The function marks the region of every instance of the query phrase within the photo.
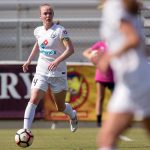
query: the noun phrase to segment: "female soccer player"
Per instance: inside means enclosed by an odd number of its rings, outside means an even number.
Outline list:
[[[142,32],[142,28],[140,20],[138,16],[140,10],[140,6],[137,0],[106,0],[104,4],[103,12],[103,20],[101,28],[101,35],[108,45],[108,53],[103,55],[99,61],[98,67],[103,71],[106,71],[110,62],[114,72],[115,80],[115,88],[108,107],[108,116],[106,120],[102,126],[101,132],[99,132],[97,140],[98,146],[101,150],[116,150],[116,146],[117,140],[119,136],[128,126],[131,122],[134,116],[137,115],[143,118],[142,122],[144,126],[150,134],[150,90],[149,92],[150,86],[149,78],[150,76],[150,67],[145,51],[146,48],[144,43],[145,43],[144,37]]]
[[[97,122],[97,126],[100,127],[101,127],[102,121],[102,108],[105,97],[106,89],[107,87],[112,92],[114,88],[114,84],[113,77],[112,68],[111,70],[110,66],[106,73],[101,72],[97,67],[95,73],[96,89],[96,108]],[[104,41],[99,41],[97,42],[89,48],[84,51],[83,54],[86,58],[94,64],[96,63],[95,60],[98,57],[107,51],[107,47]]]
[[[65,102],[66,93],[67,89],[67,72],[65,60],[71,55],[74,53],[74,48],[66,30],[63,26],[54,23],[53,21],[54,11],[51,5],[47,4],[44,4],[40,6],[40,19],[42,20],[43,26],[39,26],[34,30],[34,34],[37,41],[35,43],[30,55],[28,59],[23,66],[23,70],[24,72],[28,71],[28,67],[34,57],[37,53],[39,53],[38,64],[37,62],[36,72],[32,82],[31,89],[31,97],[26,108],[24,116],[24,127],[22,128],[29,129],[30,129],[34,118],[36,108],[39,102],[44,96],[44,95],[48,88],[49,85],[53,94],[54,100],[58,111],[62,112],[69,116],[70,118],[70,122],[71,132],[75,132],[78,126],[77,115],[76,111],[72,109],[71,105]]]

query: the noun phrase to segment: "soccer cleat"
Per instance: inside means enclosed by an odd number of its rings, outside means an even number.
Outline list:
[[[77,130],[78,126],[77,114],[76,110],[73,110],[73,111],[75,114],[75,118],[74,119],[70,119],[70,126],[71,132],[75,132]]]

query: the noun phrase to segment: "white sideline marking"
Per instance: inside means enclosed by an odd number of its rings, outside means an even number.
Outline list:
[[[134,141],[126,136],[120,135],[119,138],[120,139],[124,141],[125,141],[129,142]]]

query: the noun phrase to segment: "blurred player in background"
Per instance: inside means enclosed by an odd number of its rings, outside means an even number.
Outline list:
[[[100,127],[101,127],[102,119],[102,110],[103,104],[105,97],[106,88],[110,89],[112,91],[114,88],[113,74],[111,69],[110,66],[106,73],[101,72],[97,67],[95,73],[96,89],[96,108],[97,122],[97,126]],[[84,56],[90,61],[94,64],[95,64],[97,60],[94,59],[98,59],[99,56],[106,52],[107,48],[106,44],[102,41],[99,41],[94,44],[94,45],[87,49],[83,52],[83,56]]]
[[[38,64],[37,62],[36,72],[32,82],[31,89],[31,97],[26,108],[24,116],[24,127],[22,128],[29,129],[30,129],[34,118],[36,108],[39,102],[44,96],[48,88],[49,85],[51,87],[50,88],[53,93],[53,97],[58,111],[62,112],[69,116],[70,120],[70,125],[72,133],[73,132],[75,132],[78,126],[77,115],[76,111],[72,109],[71,105],[69,103],[65,103],[66,93],[68,87],[67,82],[67,69],[65,61],[68,57],[74,53],[74,48],[70,39],[67,32],[63,26],[54,23],[53,21],[54,11],[51,5],[47,4],[44,4],[40,6],[40,19],[42,20],[43,26],[39,26],[34,30],[34,34],[37,41],[36,41],[34,46],[28,59],[23,66],[23,70],[24,72],[28,71],[28,67],[36,54],[39,53]]]
[[[146,54],[146,47],[141,25],[140,18],[138,15],[140,11],[140,6],[137,0],[106,0],[103,7],[102,18],[103,20],[101,28],[101,36],[108,44],[108,53],[105,53],[100,59],[98,66],[104,73],[108,68],[110,62],[114,73],[115,83],[115,88],[112,96],[109,103],[108,108],[108,116],[104,122],[102,126],[102,130],[98,133],[97,143],[100,150],[116,150],[116,146],[117,140],[120,134],[126,129],[133,119],[135,115],[143,118],[142,122],[144,126],[150,134],[150,90],[150,67]]]

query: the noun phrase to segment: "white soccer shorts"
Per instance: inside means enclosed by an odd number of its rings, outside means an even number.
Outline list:
[[[49,85],[50,87],[53,92],[54,93],[58,93],[64,90],[67,90],[68,88],[67,77],[50,77],[37,74],[36,73],[32,81],[31,88],[31,89],[35,88],[40,89],[46,92],[48,88]]]
[[[108,106],[108,110],[109,112],[122,113],[131,113],[137,117],[142,118],[149,117],[150,115],[150,94],[149,89],[146,89],[138,93],[134,91],[134,93],[130,88],[130,90],[125,86],[122,84],[121,83],[118,87],[117,85],[110,100]]]

